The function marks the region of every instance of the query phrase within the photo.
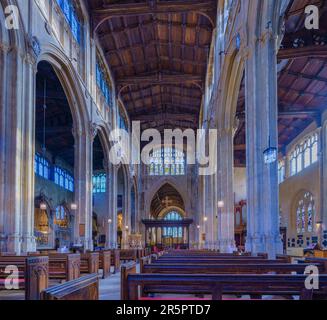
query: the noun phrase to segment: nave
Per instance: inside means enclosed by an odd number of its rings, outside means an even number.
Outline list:
[[[199,299],[220,300],[301,299],[306,300],[325,299],[327,244],[327,38],[327,2],[306,0],[123,0],[0,0],[0,299],[51,300],[122,300]],[[307,284],[311,271],[319,278],[320,288]]]

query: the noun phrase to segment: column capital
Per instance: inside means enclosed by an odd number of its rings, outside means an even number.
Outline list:
[[[7,53],[13,48],[9,45],[5,43],[0,43],[0,51],[1,51],[6,54]]]

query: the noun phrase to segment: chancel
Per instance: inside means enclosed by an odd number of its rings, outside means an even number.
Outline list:
[[[327,299],[327,2],[308,0],[125,0],[0,0],[0,300],[190,300]],[[19,290],[8,290],[5,269],[17,265]],[[319,271],[319,288],[307,286],[308,269]],[[120,314],[138,314],[148,317],[149,309],[123,306]],[[167,144],[166,134],[173,138]]]

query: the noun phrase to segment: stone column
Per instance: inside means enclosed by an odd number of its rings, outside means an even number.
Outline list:
[[[109,218],[111,221],[111,223],[109,223],[109,240],[108,247],[111,248],[117,248],[117,179],[118,167],[111,164],[109,164],[109,169],[110,175],[107,180],[109,193],[109,206],[108,204],[109,210]]]
[[[22,86],[23,92],[21,96],[22,104],[22,109],[21,111],[24,115],[21,120],[23,121],[22,140],[22,150],[23,150],[21,162],[19,164],[21,168],[22,178],[20,183],[23,196],[19,199],[16,198],[16,201],[21,201],[21,219],[22,227],[21,225],[22,242],[21,251],[25,253],[36,251],[36,240],[34,236],[34,196],[35,177],[34,168],[35,146],[35,107],[36,103],[35,99],[36,95],[36,76],[37,68],[36,57],[33,52],[28,53],[23,62],[23,72],[24,80],[22,80]]]
[[[123,222],[124,220],[123,233],[123,247],[127,249],[129,248],[128,239],[128,235],[132,232],[131,227],[131,184],[132,184],[131,180],[129,176],[129,168],[127,167],[126,173],[127,175],[124,187],[125,187],[124,196],[124,211],[123,213],[124,217]],[[128,229],[126,229],[126,226],[128,226]]]
[[[246,62],[245,78],[246,96],[246,138],[247,178],[247,229],[246,250],[254,253],[263,252],[267,252],[270,258],[274,258],[277,253],[282,253],[282,244],[279,231],[278,216],[279,214],[277,162],[270,164],[265,164],[263,152],[268,146],[270,138],[271,146],[278,147],[278,141],[277,118],[278,111],[277,104],[277,62],[276,58],[277,50],[277,38],[269,27],[264,33],[255,39],[251,40],[252,53]]]
[[[327,201],[326,197],[327,187],[327,154],[326,150],[327,146],[327,119],[323,123],[319,132],[319,138],[318,142],[319,148],[319,167],[320,175],[319,173],[320,179],[320,192],[319,196],[320,200],[319,207],[320,205],[320,214],[317,215],[314,222],[321,221],[323,225],[318,226],[318,235],[321,243],[324,248],[327,248],[327,237],[326,239],[323,237],[327,236]]]
[[[215,212],[217,213],[218,221],[218,246],[221,253],[231,253],[236,250],[235,245],[234,218],[234,204],[233,181],[233,174],[234,162],[233,151],[233,128],[228,129],[222,129],[218,130],[218,136],[217,159],[218,164],[217,185],[218,186],[217,201],[215,208]],[[218,201],[223,201],[224,206],[218,209]]]
[[[74,127],[73,133],[75,140],[74,174],[75,182],[75,200],[78,206],[76,213],[74,230],[75,244],[82,244],[86,250],[93,250],[92,232],[92,160],[93,156],[92,152],[93,142],[94,132],[84,132],[80,129],[75,129]],[[85,235],[80,234],[80,227],[85,228]]]
[[[36,245],[34,234],[34,135],[35,107],[35,89],[36,55],[29,46],[27,52],[21,50],[17,47],[9,47],[2,43],[0,47],[0,59],[2,67],[0,71],[0,154],[0,250],[19,254],[28,251],[35,251]]]

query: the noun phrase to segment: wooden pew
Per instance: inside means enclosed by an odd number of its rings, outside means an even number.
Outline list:
[[[81,274],[85,274],[85,273],[89,274],[98,273],[99,269],[99,252],[89,252],[87,253],[81,254],[81,265],[80,270]]]
[[[281,260],[285,262],[286,263],[291,263],[292,261],[292,257],[288,255],[278,254],[277,253],[276,258],[277,260]]]
[[[325,258],[316,258],[312,257],[314,258],[305,258],[305,260],[303,261],[299,261],[299,263],[314,264],[322,264],[324,267],[324,273],[326,273],[327,275],[327,259]]]
[[[268,259],[268,254],[266,253],[257,253],[257,257],[263,258],[264,259]]]
[[[114,268],[113,274],[114,273],[115,273],[119,271],[120,267],[120,250],[118,249],[115,249],[111,250],[111,266],[115,267]]]
[[[74,280],[69,281],[64,283],[47,289],[43,291],[41,296],[42,300],[99,300],[99,277],[97,273],[92,274],[86,275]]]
[[[63,254],[58,253],[54,254],[49,254],[49,279],[58,279],[68,281],[76,279],[80,277],[80,272],[81,258],[80,254]]]
[[[123,264],[121,267],[121,300],[128,300],[128,290],[127,286],[128,284],[127,278],[129,274],[135,274],[136,272],[136,263],[134,262],[128,262],[130,263]]]
[[[120,261],[126,262],[133,261],[137,262],[137,249],[121,249],[120,252]]]
[[[214,259],[205,258],[197,259],[192,258],[188,259],[164,259],[159,257],[158,259],[154,260],[153,259],[153,263],[164,264],[173,264],[177,265],[178,264],[183,265],[188,263],[199,264],[207,265],[224,264],[258,264],[269,263],[267,264],[281,263],[281,261],[279,260],[267,260],[258,258],[254,259],[249,259],[236,257],[233,259],[228,258],[228,259],[224,258]]]
[[[276,296],[300,296],[301,299],[323,298],[327,299],[327,275],[320,275],[320,286],[318,290],[308,292],[305,288],[306,275],[234,275],[194,275],[190,274],[186,275],[158,274],[136,274],[130,273],[121,285],[128,291],[122,296],[128,300],[139,300],[138,287],[143,288],[146,293],[157,294],[189,294],[200,295],[207,294],[212,295],[213,300],[222,300],[223,294],[241,296],[245,295],[256,296],[269,295]]]
[[[6,290],[5,285],[5,281],[9,275],[5,273],[6,266],[17,266],[19,273],[19,290],[25,290],[25,300],[39,300],[41,292],[48,287],[48,283],[49,261],[48,257],[42,256],[37,257],[17,256],[0,256],[0,290]]]
[[[151,273],[160,274],[229,274],[266,274],[270,273],[281,274],[290,274],[294,273],[299,274],[303,274],[307,266],[310,266],[310,264],[287,264],[283,263],[273,264],[233,264],[199,265],[191,263],[183,265],[153,264],[145,264],[141,263],[140,273],[153,274]],[[318,268],[321,274],[324,270],[324,266],[321,264],[315,264]]]
[[[106,250],[104,251],[100,251],[99,254],[99,269],[102,269],[103,271],[102,277],[103,279],[107,278],[110,274],[111,264],[111,252],[110,250]]]

